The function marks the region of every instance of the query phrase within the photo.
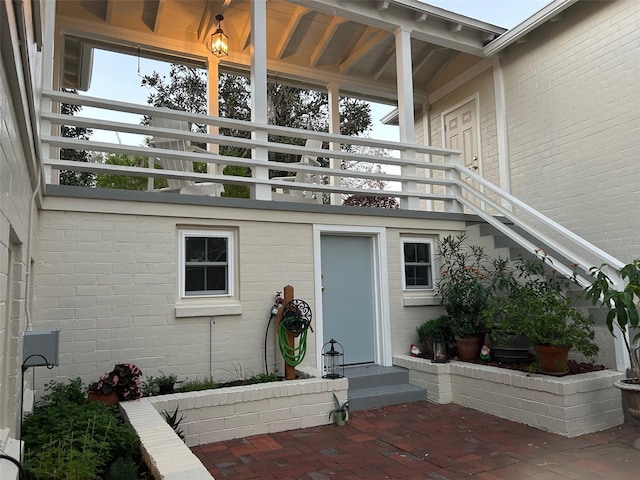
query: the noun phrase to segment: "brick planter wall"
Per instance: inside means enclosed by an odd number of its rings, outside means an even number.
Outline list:
[[[334,407],[333,392],[342,403],[347,399],[348,379],[331,380],[312,378],[307,379],[269,383],[151,397],[120,404],[127,418],[140,437],[143,456],[155,478],[170,480],[186,479],[197,480],[207,480],[212,478],[195,455],[187,447],[254,435],[330,424],[329,413]],[[165,410],[172,414],[177,406],[185,418],[181,424],[186,437],[186,445],[178,437],[159,414]]]
[[[620,393],[614,386],[615,381],[624,377],[623,373],[607,370],[563,377],[554,377],[507,370],[488,366],[453,361],[446,364],[435,364],[428,360],[402,355],[393,357],[393,364],[410,369],[410,383],[427,389],[429,400],[438,403],[455,403],[487,413],[568,437],[573,437],[606,429],[624,422]]]

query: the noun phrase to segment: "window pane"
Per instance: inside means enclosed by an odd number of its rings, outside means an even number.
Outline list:
[[[405,266],[405,272],[406,284],[407,288],[417,288],[415,287],[427,288],[431,287],[431,271],[430,267],[421,265],[419,266],[414,265],[412,266]]]
[[[186,261],[205,261],[205,244],[206,238],[202,237],[186,237]]]
[[[185,268],[185,292],[199,292],[205,290],[205,267],[200,267],[198,266],[194,267],[190,266]]]
[[[416,262],[416,247],[415,249],[416,244],[414,243],[404,243],[404,256],[405,262],[409,263]]]
[[[206,290],[210,291],[222,292],[227,293],[227,266],[213,266],[206,268]]]
[[[227,238],[207,238],[207,261],[212,262],[227,262]]]
[[[415,245],[416,251],[416,262],[425,263],[430,263],[430,245],[426,243],[417,243],[413,245]]]

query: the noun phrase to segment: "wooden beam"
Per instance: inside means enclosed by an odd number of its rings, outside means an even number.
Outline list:
[[[215,18],[218,14],[223,15],[231,4],[231,0],[224,0],[221,5],[218,0],[206,0],[206,2],[199,26],[197,32],[197,38],[199,42],[207,42],[207,37],[217,24],[217,20]]]
[[[428,14],[425,12],[416,12],[414,19],[416,22],[421,23],[426,21],[428,17]]]
[[[244,51],[245,49],[249,47],[251,38],[251,21],[250,17],[248,17],[240,36],[240,51]]]
[[[334,16],[328,26],[313,53],[310,58],[310,66],[315,67],[335,34],[340,25],[347,22],[347,20],[343,18]]]
[[[308,7],[297,6],[294,11],[287,26],[284,31],[276,48],[275,55],[276,59],[281,59],[295,32],[298,26],[300,21],[305,15],[311,11]]]
[[[368,52],[382,41],[382,40],[391,33],[384,31],[378,31],[373,27],[367,27],[364,33],[360,38],[351,53],[339,66],[340,73],[346,73]]]
[[[113,17],[113,11],[116,0],[106,0],[105,18],[104,19],[106,24],[110,25]]]
[[[390,1],[388,0],[381,0],[377,2],[376,8],[381,11],[383,10],[387,10],[389,7]]]
[[[154,22],[153,25],[152,30],[154,33],[158,33],[160,22],[164,8],[166,4],[166,0],[158,0],[156,9]]]
[[[391,62],[395,59],[395,48],[390,48],[386,55],[384,59],[379,65],[373,75],[373,81],[377,81],[388,67]]]
[[[458,32],[462,31],[463,25],[460,23],[450,23],[449,26],[449,31],[452,32]]]
[[[437,51],[447,50],[443,48],[435,48],[431,50],[422,58],[422,59],[413,69],[413,76],[415,77],[418,72],[421,68],[425,66],[428,61]]]

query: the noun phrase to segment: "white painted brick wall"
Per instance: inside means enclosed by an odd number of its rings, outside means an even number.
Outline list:
[[[624,421],[620,393],[613,385],[615,381],[624,378],[624,374],[608,370],[560,378],[537,375],[453,361],[446,364],[435,364],[423,359],[402,355],[394,357],[394,364],[410,369],[410,383],[427,389],[429,400],[438,403],[455,403],[503,418],[569,437],[573,437],[606,429],[620,424]]]
[[[544,25],[528,36],[528,42],[509,47],[503,54],[507,107],[512,186],[514,194],[549,216],[625,262],[640,256],[640,233],[637,220],[640,216],[637,187],[640,183],[640,171],[637,160],[640,156],[640,124],[637,113],[640,109],[637,81],[640,68],[638,49],[640,38],[640,2],[633,0],[619,0],[614,2],[599,1],[581,2],[565,11],[560,21]]]

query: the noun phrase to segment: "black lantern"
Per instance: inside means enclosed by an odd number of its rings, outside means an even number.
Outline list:
[[[323,345],[322,352],[324,373],[323,378],[336,379],[344,377],[344,350],[341,344],[332,338],[331,340]],[[337,345],[338,349],[335,349]]]
[[[216,15],[216,19],[218,23],[216,31],[211,35],[211,50],[214,55],[220,58],[220,57],[228,55],[228,36],[226,35],[221,27],[221,22],[224,18],[223,15]]]
[[[448,363],[447,345],[447,341],[436,337],[433,341],[433,363]]]

